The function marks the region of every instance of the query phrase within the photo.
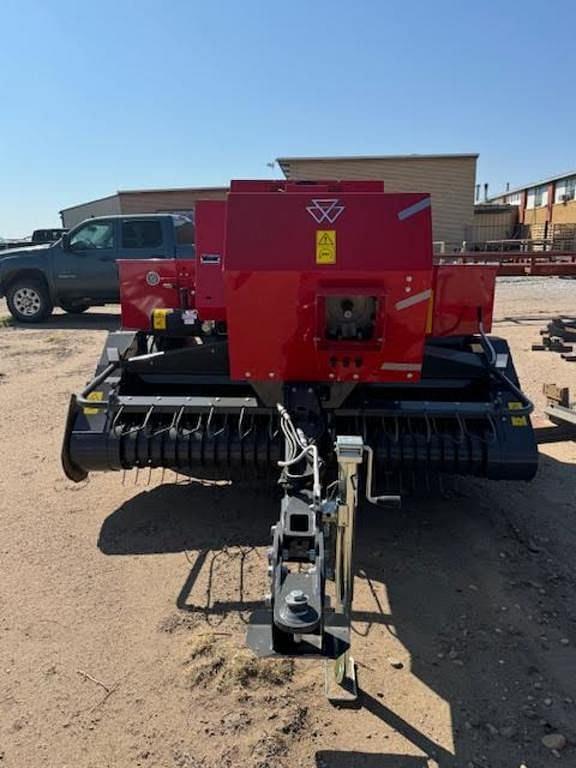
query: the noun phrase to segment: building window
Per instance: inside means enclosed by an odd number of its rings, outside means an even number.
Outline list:
[[[510,205],[518,205],[518,207],[521,203],[521,193],[514,193],[516,194],[507,195],[506,198],[506,203]]]
[[[564,179],[556,183],[555,196],[555,203],[561,203],[571,201],[576,198],[576,177],[572,177],[570,178]]]
[[[527,201],[526,208],[536,208],[546,206],[548,202],[548,189],[546,185],[542,185],[528,190]]]
[[[123,222],[122,227],[122,247],[127,249],[140,248],[155,248],[162,245],[162,229],[161,222],[150,220],[136,220]]]

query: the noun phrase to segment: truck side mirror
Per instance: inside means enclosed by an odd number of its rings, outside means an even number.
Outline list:
[[[61,241],[61,245],[63,250],[69,250],[70,248],[70,238],[68,233],[64,233],[62,236]]]

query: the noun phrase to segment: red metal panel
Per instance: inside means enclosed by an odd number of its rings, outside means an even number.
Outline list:
[[[479,333],[479,308],[483,320],[484,330],[488,333],[491,329],[493,312],[495,281],[498,270],[498,265],[481,265],[449,264],[434,267],[433,310],[431,336],[470,335]]]
[[[226,320],[223,275],[224,242],[226,214],[226,201],[201,201],[196,204],[195,213],[196,248],[196,304],[201,320]]]
[[[194,282],[194,260],[154,259],[141,260],[118,260],[122,318],[122,327],[127,330],[150,329],[152,311],[157,308],[181,308],[184,296],[180,294],[181,289],[186,291],[186,296],[190,295],[190,288]]]
[[[256,191],[253,182],[249,187],[233,182],[228,204],[224,275],[232,377],[237,379],[334,381],[396,381],[417,380],[420,376],[428,306],[432,277],[432,244],[429,199],[428,195],[346,191],[346,184],[330,183],[325,186],[293,185],[283,191]],[[323,332],[321,303],[327,295],[370,297],[376,301],[375,326],[383,335],[360,341],[328,339]],[[334,242],[333,263],[318,263],[321,234],[326,232]]]

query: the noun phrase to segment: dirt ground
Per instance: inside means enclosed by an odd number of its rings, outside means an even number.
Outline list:
[[[243,647],[247,618],[264,593],[269,526],[278,512],[263,490],[187,485],[154,474],[149,487],[143,474],[93,476],[78,487],[64,479],[58,459],[68,397],[90,378],[107,330],[118,326],[115,312],[94,311],[80,318],[57,314],[40,328],[0,327],[0,715],[0,766],[8,768],[209,767],[421,768],[434,765],[468,768],[576,767],[576,442],[543,445],[538,477],[528,485],[463,480],[448,499],[407,500],[400,511],[362,508],[359,528],[353,644],[362,692],[358,709],[335,709],[324,700],[324,667],[316,661],[255,661]],[[576,282],[551,278],[499,282],[494,331],[510,340],[523,385],[541,411],[543,381],[570,384],[576,397],[576,366],[551,353],[529,351],[548,316],[576,312]],[[541,739],[559,733],[556,753]]]

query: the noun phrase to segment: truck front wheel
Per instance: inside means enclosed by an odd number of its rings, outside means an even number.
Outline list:
[[[43,321],[51,314],[53,307],[47,288],[43,282],[39,279],[23,277],[15,281],[6,292],[6,298],[9,311],[16,320],[23,323],[37,323]]]

